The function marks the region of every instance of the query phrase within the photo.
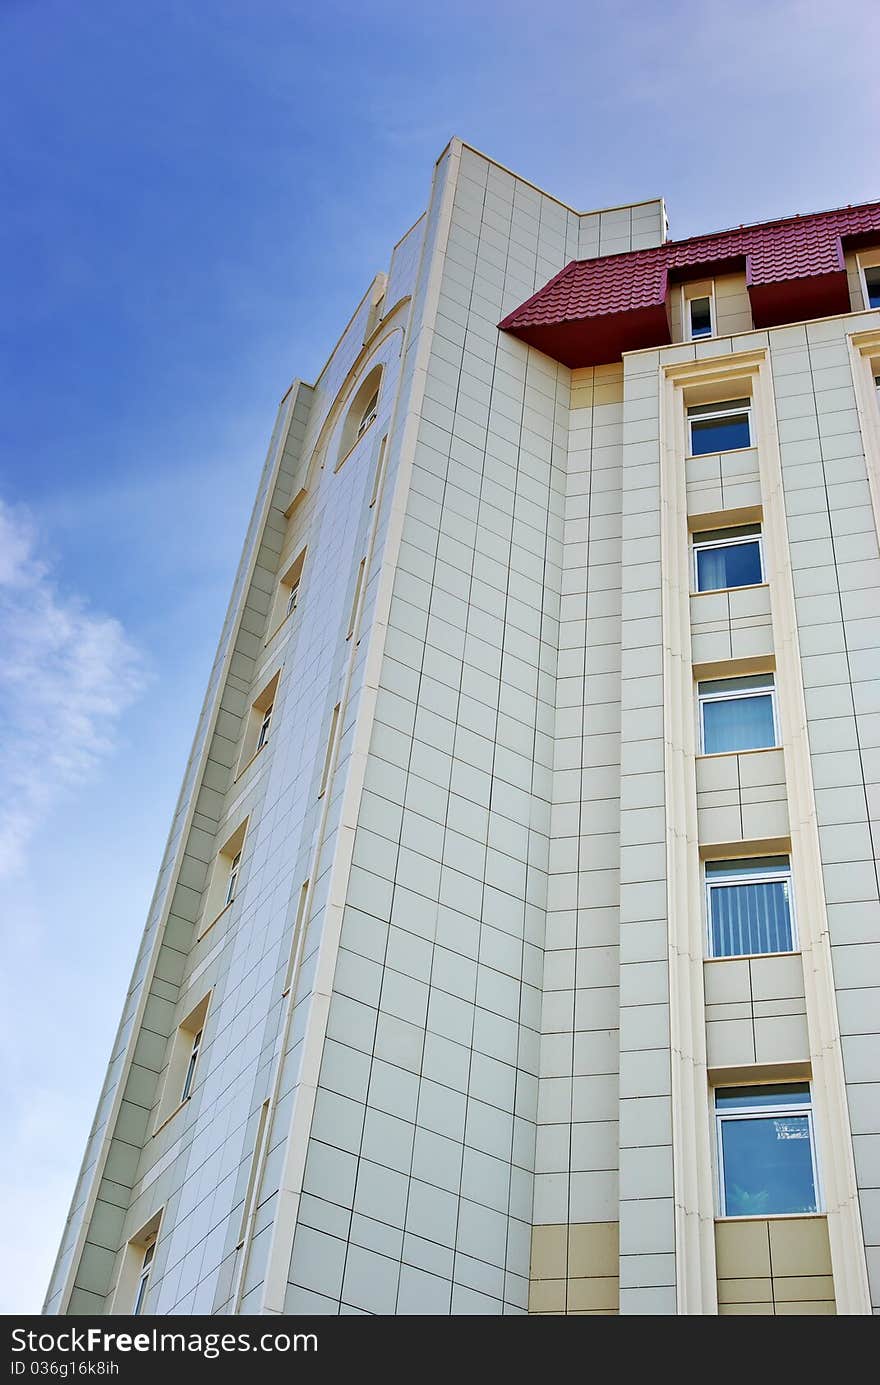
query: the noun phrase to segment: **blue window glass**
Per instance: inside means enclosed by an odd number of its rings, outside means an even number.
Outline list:
[[[707,296],[689,300],[690,324],[690,334],[692,339],[710,336],[712,332],[711,307],[711,299]]]
[[[870,267],[865,269],[865,278],[868,297],[868,305],[872,308],[880,307],[880,266]]]
[[[730,1089],[717,1092],[722,1213],[726,1216],[765,1216],[814,1213],[818,1205],[808,1088],[783,1087]]]
[[[691,454],[695,456],[741,448],[750,447],[749,414],[743,413],[720,418],[696,420],[691,420]]]
[[[737,543],[730,543],[718,546],[696,547],[696,562],[697,590],[701,592],[761,583],[763,579],[760,543],[756,538]]]
[[[690,432],[691,454],[695,456],[751,446],[749,400],[745,398],[714,404],[692,406],[688,408],[688,420]]]
[[[791,951],[793,946],[790,875],[788,857],[707,862],[706,867],[711,953],[714,958]]]
[[[774,747],[776,743],[772,692],[767,692],[702,700],[703,753],[710,754]]]

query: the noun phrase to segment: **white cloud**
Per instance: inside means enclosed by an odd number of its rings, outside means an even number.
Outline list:
[[[31,835],[65,789],[83,780],[112,746],[117,719],[145,684],[142,659],[117,620],[89,609],[77,595],[59,591],[48,565],[37,555],[35,529],[27,516],[0,501],[0,801],[0,878],[21,865]]]

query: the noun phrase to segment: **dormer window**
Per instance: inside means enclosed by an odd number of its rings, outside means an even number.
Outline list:
[[[690,335],[692,339],[712,336],[712,322],[711,299],[708,295],[704,297],[694,298],[689,301],[689,315]]]
[[[682,336],[684,340],[697,340],[714,336],[716,332],[714,292],[714,281],[710,279],[682,284],[681,291]]]

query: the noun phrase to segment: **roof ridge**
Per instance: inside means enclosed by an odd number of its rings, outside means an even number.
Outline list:
[[[693,241],[710,239],[742,231],[757,229],[766,229],[799,221],[804,221],[832,216],[839,213],[880,208],[880,200],[874,200],[803,213],[799,212],[779,217],[746,223],[741,223],[711,232],[700,233],[677,240],[667,240],[662,246],[685,245]]]

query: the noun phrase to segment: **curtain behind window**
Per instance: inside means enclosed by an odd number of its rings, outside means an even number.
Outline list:
[[[708,754],[773,747],[776,743],[773,722],[772,696],[765,695],[728,699],[703,703],[704,753]]]
[[[792,943],[789,885],[787,881],[751,882],[736,885],[712,886],[709,891],[710,916],[713,956],[718,957],[790,951]]]

